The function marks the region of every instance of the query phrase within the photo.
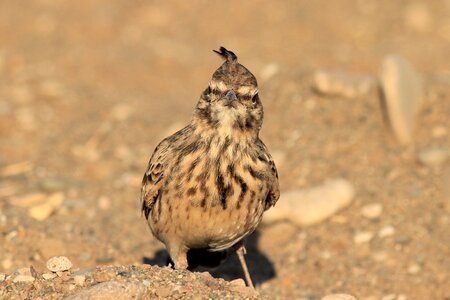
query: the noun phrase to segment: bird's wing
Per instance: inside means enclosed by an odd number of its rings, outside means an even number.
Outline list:
[[[154,152],[149,161],[148,166],[143,178],[142,182],[141,195],[142,211],[147,219],[158,197],[159,197],[164,180],[164,172],[167,167],[167,161],[170,157],[171,150],[170,143],[167,139],[161,142],[156,148]]]
[[[268,195],[267,195],[265,208],[266,210],[275,205],[278,200],[280,196],[280,190],[279,186],[278,173],[273,159],[269,153],[267,151],[267,154],[269,158],[269,165],[272,176],[273,174],[272,182]]]
[[[260,139],[257,144],[259,145],[260,149],[260,159],[266,163],[268,169],[270,189],[265,202],[265,210],[266,210],[275,205],[278,200],[280,196],[280,190],[279,185],[277,167],[276,169],[275,163],[272,157],[268,151],[264,143]]]

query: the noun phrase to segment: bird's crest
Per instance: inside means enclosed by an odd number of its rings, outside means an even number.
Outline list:
[[[212,50],[219,55],[228,62],[233,62],[237,61],[237,57],[234,52],[230,51],[223,47],[220,47],[219,51],[215,50]]]

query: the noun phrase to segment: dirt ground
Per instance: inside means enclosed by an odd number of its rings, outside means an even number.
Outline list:
[[[213,72],[222,62],[211,50],[224,46],[236,52],[241,62],[258,77],[265,116],[261,136],[277,161],[282,191],[313,186],[331,178],[345,178],[355,186],[356,196],[351,206],[318,225],[302,228],[285,223],[262,227],[249,241],[248,262],[260,295],[272,299],[317,299],[329,293],[344,292],[362,299],[450,299],[450,162],[431,167],[418,163],[417,152],[430,147],[450,148],[450,1],[324,1],[178,1],[69,1],[38,0],[32,1],[0,1],[0,273],[9,274],[20,268],[32,266],[42,273],[49,256],[66,255],[77,269],[88,269],[100,265],[165,264],[167,255],[162,245],[153,238],[139,210],[140,182],[148,160],[158,142],[187,123],[197,100]],[[312,74],[318,69],[337,70],[353,74],[377,76],[383,56],[392,53],[401,55],[410,61],[423,76],[425,84],[425,99],[418,115],[413,146],[400,146],[384,121],[377,88],[353,99],[317,94],[312,88]],[[229,280],[242,277],[237,259],[232,255],[226,263],[212,271],[213,276]],[[29,208],[49,197],[64,199],[54,205],[52,214],[36,221]],[[363,217],[361,208],[372,202],[383,206],[382,214],[373,220]],[[355,244],[355,236],[362,232],[374,234],[370,241]],[[390,227],[391,235],[378,234],[385,227]]]

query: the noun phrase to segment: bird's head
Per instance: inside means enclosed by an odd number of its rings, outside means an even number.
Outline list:
[[[258,135],[263,119],[263,107],[258,95],[258,88],[256,79],[252,73],[246,68],[237,62],[237,56],[232,52],[222,47],[217,51],[213,50],[222,57],[225,61],[214,73],[207,87],[201,95],[194,114],[194,120],[198,121],[212,128],[241,131]]]

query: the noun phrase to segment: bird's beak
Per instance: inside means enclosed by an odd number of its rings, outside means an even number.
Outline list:
[[[233,102],[237,100],[237,97],[234,91],[233,90],[229,90],[225,96],[224,101],[225,99],[225,104],[226,106],[230,106]]]

